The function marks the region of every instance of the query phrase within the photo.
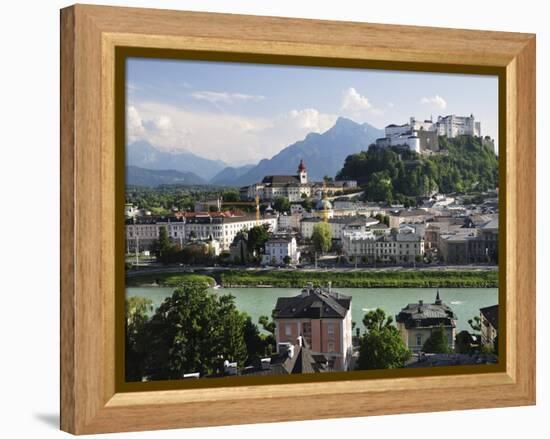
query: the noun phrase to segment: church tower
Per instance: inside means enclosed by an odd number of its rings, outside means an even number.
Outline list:
[[[301,159],[298,168],[298,175],[301,184],[306,184],[307,182],[307,173],[306,168],[304,164],[303,159]]]

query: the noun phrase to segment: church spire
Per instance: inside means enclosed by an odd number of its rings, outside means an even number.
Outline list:
[[[298,168],[298,177],[300,181],[300,184],[307,184],[307,174],[305,165],[303,161],[303,159],[301,159]]]

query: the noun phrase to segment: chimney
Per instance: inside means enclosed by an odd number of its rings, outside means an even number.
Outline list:
[[[291,343],[287,342],[280,342],[282,343],[278,343],[278,352],[280,355],[284,355],[287,354],[292,346]]]
[[[294,348],[296,348],[292,345],[288,348],[287,353],[287,354],[289,358],[293,358],[294,354]]]

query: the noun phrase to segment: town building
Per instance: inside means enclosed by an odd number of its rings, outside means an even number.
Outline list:
[[[388,209],[379,205],[378,203],[371,203],[360,201],[346,197],[339,197],[332,202],[333,216],[350,216],[361,215],[373,217],[380,214],[384,215]]]
[[[293,345],[289,342],[281,343],[278,347],[278,352],[270,357],[262,358],[258,364],[247,367],[242,371],[242,375],[253,376],[285,375],[292,374],[322,373],[330,371],[328,359],[324,355],[314,353],[307,344],[303,337],[299,336]]]
[[[288,235],[273,235],[265,242],[264,252],[262,259],[262,264],[267,265],[269,264],[278,265],[289,263],[295,264],[299,263],[300,257],[300,253],[297,248],[297,243],[295,237]]]
[[[125,220],[126,244],[126,253],[149,251],[153,250],[154,243],[159,239],[159,237],[161,227],[165,229],[170,240],[175,243],[183,244],[185,237],[185,222],[184,218],[168,217],[138,216],[134,216]]]
[[[343,216],[328,218],[325,222],[330,226],[332,237],[332,239],[340,240],[342,239],[344,230],[351,228],[366,227],[379,223],[377,219],[359,215],[355,216]],[[325,221],[323,218],[317,217],[311,217],[307,218],[303,218],[300,222],[300,227],[302,238],[311,239],[315,225]]]
[[[348,189],[353,189],[357,187],[357,182],[353,180],[321,182],[312,182],[308,181],[307,169],[302,159],[298,165],[297,174],[293,175],[266,175],[261,182],[240,188],[240,194],[241,198],[250,200],[258,198],[264,201],[269,201],[281,197],[287,198],[291,202],[297,202],[306,197],[313,197],[320,198],[324,188],[331,194],[341,193]]]
[[[498,215],[480,224],[470,223],[469,227],[463,226],[459,228],[455,228],[446,234],[440,234],[438,240],[440,257],[443,262],[459,264],[480,263],[489,263],[493,264],[498,263],[498,250],[499,224]]]
[[[422,300],[417,303],[409,304],[396,315],[396,319],[397,327],[406,346],[413,352],[417,352],[422,351],[425,342],[431,335],[434,329],[442,327],[447,337],[449,349],[454,350],[454,345],[457,317],[450,307],[442,303],[438,289],[435,302],[431,304],[424,304]]]
[[[300,231],[300,222],[303,217],[303,213],[292,213],[290,214],[284,213],[279,215],[278,220],[278,231],[287,231],[289,232],[294,231]]]
[[[497,304],[493,306],[485,307],[480,309],[480,325],[481,345],[493,345],[498,335],[498,316],[499,308]]]
[[[342,241],[342,251],[347,260],[351,262],[358,262],[359,260],[370,263],[378,261],[401,263],[409,263],[414,262],[420,257],[424,256],[424,241],[421,235],[410,232],[406,232],[394,234],[375,234],[370,228],[364,230],[344,231]]]
[[[247,263],[248,253],[248,237],[246,233],[238,233],[230,245],[229,250],[230,260],[236,263],[243,264]]]
[[[323,355],[328,359],[329,369],[339,371],[344,371],[349,369],[352,357],[352,332],[351,297],[332,291],[329,285],[328,289],[314,288],[311,283],[298,295],[294,297],[279,297],[272,314],[276,326],[275,337],[279,352],[282,344],[289,343],[293,344],[298,337],[302,336],[314,355]]]
[[[126,232],[126,252],[135,252],[136,248],[140,251],[150,251],[159,237],[160,229],[165,228],[169,238],[172,242],[181,246],[190,241],[202,241],[215,240],[219,245],[219,250],[224,251],[228,250],[235,237],[240,231],[250,229],[255,226],[267,225],[270,232],[277,232],[278,222],[277,216],[271,215],[266,215],[258,218],[254,215],[231,216],[223,213],[193,212],[170,217],[139,216],[127,219],[125,224]]]
[[[389,228],[399,228],[400,224],[405,223],[423,223],[433,218],[434,215],[423,209],[404,209],[392,212],[388,215],[389,217]]]
[[[362,260],[369,262],[374,262],[377,258],[377,236],[370,230],[365,229],[363,230],[348,230],[344,231],[342,239],[342,251],[347,260],[351,262],[362,262]]]
[[[208,212],[213,211],[220,212],[222,207],[222,197],[217,198],[208,200],[195,201],[194,206],[194,212]]]
[[[402,233],[390,234],[380,236],[376,242],[376,258],[386,262],[407,263],[411,263],[416,261],[424,255],[424,240],[422,236],[415,233],[407,232]]]
[[[216,216],[208,214],[196,215],[186,218],[185,223],[185,239],[190,240],[196,239],[203,240],[211,237],[220,242],[220,246],[222,251],[228,250],[236,235],[243,230],[249,230],[253,227],[257,226],[266,225],[270,232],[277,232],[278,222],[277,216],[263,216],[258,218],[254,215],[232,216]]]

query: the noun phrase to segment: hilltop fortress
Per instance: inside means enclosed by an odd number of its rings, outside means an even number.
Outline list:
[[[481,124],[472,114],[468,117],[458,116],[454,115],[438,116],[437,121],[429,120],[420,121],[411,116],[409,123],[401,125],[391,124],[385,127],[385,137],[376,140],[376,144],[383,147],[394,146],[404,146],[415,152],[420,153],[439,152],[439,143],[438,136],[445,136],[449,138],[453,138],[462,135],[468,135],[477,137],[481,137]]]

